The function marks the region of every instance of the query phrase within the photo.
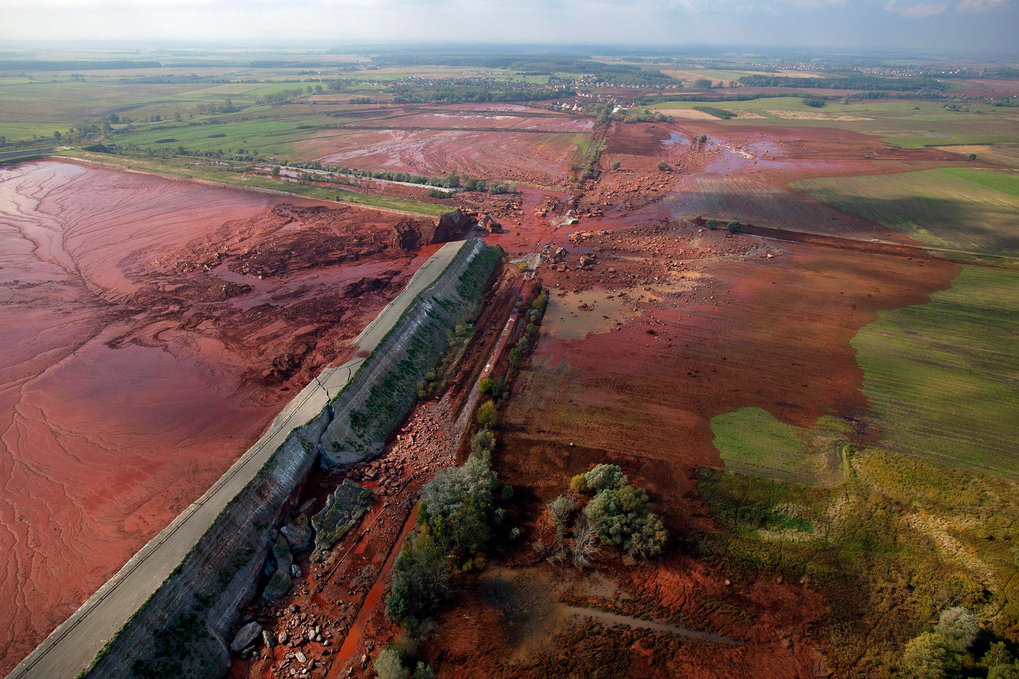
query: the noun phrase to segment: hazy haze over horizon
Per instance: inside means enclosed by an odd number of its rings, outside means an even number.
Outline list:
[[[1019,14],[1019,0],[643,0],[519,0],[511,5],[493,0],[297,0],[286,2],[263,0],[0,0],[0,40],[163,40],[266,41],[274,44],[299,39],[322,41],[404,41],[482,43],[616,44],[693,45],[710,44],[905,51],[911,50],[1015,54]]]

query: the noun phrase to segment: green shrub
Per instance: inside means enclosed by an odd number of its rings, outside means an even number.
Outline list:
[[[410,679],[411,676],[409,671],[403,664],[402,654],[399,649],[390,644],[383,648],[376,657],[373,662],[373,667],[377,675],[378,679]]]
[[[418,516],[419,523],[429,526],[431,533],[443,552],[464,555],[476,552],[491,536],[490,522],[494,506],[493,493],[498,486],[496,475],[491,469],[487,460],[479,456],[473,456],[462,466],[441,471],[422,490],[422,499]]]
[[[967,650],[978,635],[980,628],[978,619],[964,607],[958,606],[943,610],[934,629],[936,633],[943,635],[948,642],[949,649],[957,653],[961,653]]]
[[[902,668],[905,676],[917,679],[940,679],[948,676],[955,667],[955,661],[948,648],[948,641],[943,635],[932,632],[926,632],[908,642],[903,655]]]
[[[572,477],[570,483],[570,488],[579,493],[584,493],[589,492],[590,488],[587,482],[585,474],[581,473]]]
[[[619,466],[611,464],[598,464],[586,473],[584,475],[588,488],[597,492],[609,489],[620,489],[628,484],[628,479]]]
[[[493,429],[497,422],[497,412],[493,400],[488,400],[479,407],[476,415],[476,419],[479,425],[486,429]]]
[[[489,429],[481,429],[472,436],[471,443],[472,454],[478,455],[486,458],[490,456],[494,449],[495,445],[495,436]]]
[[[712,218],[707,221],[707,225],[710,230],[717,230],[719,223],[717,219]]]
[[[742,225],[739,221],[733,220],[728,223],[727,227],[729,232],[733,234],[739,233],[742,229]]]
[[[494,381],[490,378],[483,378],[479,384],[479,388],[482,394],[491,395],[493,390],[494,385]]]
[[[411,679],[435,679],[436,675],[435,671],[428,665],[422,661],[418,661]]]
[[[441,548],[429,533],[415,530],[407,539],[394,565],[392,586],[386,601],[385,617],[409,628],[416,628],[428,619],[449,594],[449,573]]]
[[[626,485],[618,489],[609,489],[601,491],[585,508],[585,514],[597,531],[600,538],[604,543],[623,548],[630,556],[645,558],[660,554],[668,537],[659,517],[650,511],[650,504],[646,491]]]
[[[657,165],[657,169],[661,171],[666,171],[670,169],[670,167],[668,163],[664,161],[660,161]]]

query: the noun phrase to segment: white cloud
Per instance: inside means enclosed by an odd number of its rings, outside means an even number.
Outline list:
[[[958,7],[959,12],[973,13],[987,11],[1003,5],[1009,0],[961,0]]]
[[[966,14],[975,14],[1006,6],[1016,0],[957,0],[950,2],[943,0],[907,0],[903,3],[899,0],[888,0],[885,6],[886,10],[908,18],[926,18],[943,14],[950,11]]]

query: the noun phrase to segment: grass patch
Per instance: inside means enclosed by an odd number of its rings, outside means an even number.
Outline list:
[[[695,110],[706,113],[716,118],[727,120],[737,117],[736,114],[728,110],[709,106],[698,105],[691,107]]]
[[[121,146],[136,146],[142,148],[158,148],[160,139],[174,138],[173,147],[181,146],[191,152],[201,152],[222,150],[228,154],[242,148],[251,155],[285,157],[296,157],[294,143],[303,140],[323,126],[334,127],[342,123],[343,119],[317,115],[306,116],[268,117],[246,120],[236,120],[221,122],[212,118],[175,124],[171,123],[141,128],[137,131],[115,135],[112,141]]]
[[[800,127],[834,127],[877,136],[891,144],[908,148],[962,144],[991,144],[1019,142],[1019,111],[1004,107],[998,108],[977,102],[969,102],[965,110],[948,110],[942,101],[916,100],[868,100],[850,99],[846,104],[839,100],[831,101],[824,109],[810,110],[810,116],[801,115],[806,110],[801,96],[769,97],[745,101],[727,101],[719,103],[738,116],[734,124]],[[667,113],[669,109],[694,108],[704,102],[659,102],[653,107]],[[739,115],[744,111],[751,115]]]
[[[995,255],[1019,255],[1019,177],[986,170],[944,168],[891,175],[812,179],[796,182],[791,187],[803,190],[839,209],[869,218],[930,246]]]
[[[1019,494],[1012,482],[962,471],[881,449],[870,448],[851,455],[847,484],[834,489],[823,489],[714,469],[701,469],[697,487],[715,520],[717,529],[693,536],[693,548],[728,571],[750,579],[771,575],[806,583],[824,596],[828,610],[812,626],[813,634],[824,642],[824,655],[835,676],[893,677],[905,643],[932,622],[945,607],[963,605],[980,617],[987,635],[1015,642],[1019,637],[1019,580],[1011,543],[1019,513]]]
[[[719,450],[727,469],[761,477],[827,487],[839,485],[844,479],[841,449],[849,434],[849,425],[833,417],[822,417],[813,429],[803,429],[782,423],[770,413],[760,408],[748,407],[714,417],[711,421],[715,447]]]
[[[879,426],[882,444],[895,450],[933,458],[948,464],[1019,479],[1019,443],[1015,437],[1019,420],[1019,273],[1001,270],[965,267],[950,289],[933,294],[930,303],[879,313],[878,320],[862,329],[851,342],[864,373],[864,391],[871,404],[873,418]]]
[[[450,211],[449,207],[399,198],[354,192],[340,188],[290,182],[263,176],[257,176],[230,170],[226,165],[215,165],[209,161],[186,158],[174,158],[160,159],[96,153],[81,151],[73,151],[59,154],[156,174],[215,182],[237,187],[267,190],[326,200],[394,210],[432,216],[440,216]]]

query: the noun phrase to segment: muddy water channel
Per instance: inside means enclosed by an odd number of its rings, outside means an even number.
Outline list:
[[[287,263],[273,250],[274,222],[263,217],[280,198],[54,161],[0,167],[0,570],[0,676],[8,671],[125,562],[143,544],[208,487],[258,436],[280,407],[311,373],[341,355],[345,344],[397,290],[421,259],[402,251],[390,262],[381,254],[348,268],[333,251],[329,265],[270,266],[259,260],[259,275],[243,275],[230,257],[231,247],[254,262],[252,253],[269,253],[266,261]],[[228,270],[200,263],[209,247],[220,253]],[[287,253],[293,249],[293,235],[286,236]]]

